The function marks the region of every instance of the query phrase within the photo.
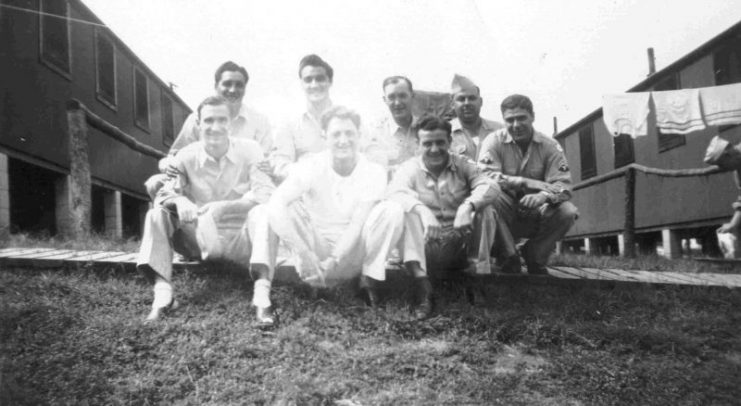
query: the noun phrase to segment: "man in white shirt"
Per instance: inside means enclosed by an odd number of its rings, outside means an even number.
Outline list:
[[[329,94],[333,83],[333,68],[318,55],[310,54],[300,60],[298,72],[300,82],[306,96],[306,111],[296,118],[284,124],[276,134],[275,149],[271,154],[272,175],[278,183],[287,177],[294,163],[302,159],[309,154],[319,152],[325,149],[325,145],[320,124],[321,115],[333,105]]]
[[[244,104],[243,101],[247,84],[249,80],[249,75],[246,69],[231,61],[227,61],[218,67],[214,76],[214,88],[216,95],[226,99],[230,115],[230,136],[237,138],[251,139],[258,143],[266,156],[273,149],[273,138],[267,117]],[[182,149],[188,145],[198,141],[200,136],[197,113],[193,112],[187,117],[177,137],[171,146],[168,155],[159,162],[159,168],[162,173],[150,177],[145,184],[147,190],[151,198],[154,199],[159,189],[168,176],[176,176],[174,156]],[[259,164],[264,171],[270,169],[267,160],[263,159]]]
[[[276,190],[268,205],[270,227],[285,243],[294,255],[299,276],[306,282],[315,286],[326,286],[361,274],[361,286],[369,295],[367,299],[370,305],[375,305],[377,300],[374,291],[368,289],[373,281],[385,280],[385,263],[390,249],[399,242],[403,231],[403,209],[393,202],[381,202],[386,188],[386,171],[381,165],[371,162],[359,153],[360,133],[360,118],[357,113],[337,105],[325,113],[321,121],[326,140],[327,150],[299,162],[289,176]]]
[[[155,199],[154,208],[147,212],[137,266],[154,279],[154,298],[148,320],[156,320],[164,310],[175,304],[171,282],[173,250],[188,256],[209,260],[225,260],[247,268],[251,257],[265,266],[255,271],[258,281],[254,284],[257,291],[261,280],[271,280],[273,263],[266,260],[269,239],[267,219],[262,204],[267,201],[274,188],[269,177],[257,167],[264,154],[256,141],[229,137],[230,117],[227,101],[216,95],[204,100],[197,109],[199,136],[200,140],[183,148],[173,160],[178,175],[167,180]]]

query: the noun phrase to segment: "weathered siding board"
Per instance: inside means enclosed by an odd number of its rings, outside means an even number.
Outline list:
[[[624,224],[624,201],[622,197],[624,193],[624,178],[616,178],[597,185],[576,191],[572,200],[579,210],[579,217],[567,236],[574,236],[586,234],[622,231]]]

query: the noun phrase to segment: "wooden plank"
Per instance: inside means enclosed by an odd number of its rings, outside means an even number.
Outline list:
[[[603,280],[617,280],[607,275],[606,275],[596,270],[591,271],[579,268],[569,267],[559,267],[558,269],[565,273],[567,273],[582,279]]]
[[[583,279],[578,276],[565,272],[564,272],[559,269],[559,267],[550,266],[549,268],[548,266],[548,271],[551,276],[561,279]]]
[[[127,258],[132,255],[137,255],[132,253],[120,252],[109,252],[110,255],[104,256],[96,260],[95,262],[119,262],[119,259],[123,258]],[[88,257],[83,257],[83,256],[76,258],[70,260],[75,261],[87,262],[91,261],[88,258],[91,254],[96,252],[88,253]]]
[[[12,258],[17,259],[37,259],[54,256],[56,255],[73,253],[76,251],[70,250],[51,249],[44,251],[13,255]]]
[[[137,257],[139,253],[121,253],[121,255],[106,258],[96,261],[102,263],[113,263],[136,262]]]
[[[23,255],[31,253],[37,253],[46,251],[53,250],[53,248],[11,248],[2,251],[4,251],[0,256],[1,257],[11,257],[17,255]]]
[[[613,270],[602,269],[592,268],[577,268],[580,270],[594,276],[595,277],[587,277],[588,279],[611,280],[626,282],[636,281],[628,275],[620,272],[616,272]]]

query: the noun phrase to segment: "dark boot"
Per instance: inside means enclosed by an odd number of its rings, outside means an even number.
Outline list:
[[[415,316],[417,320],[422,320],[427,318],[432,314],[433,308],[433,291],[432,286],[428,277],[420,277],[415,279],[417,287],[417,292],[419,303],[415,311]]]
[[[380,300],[377,288],[377,281],[367,276],[363,275],[360,278],[359,285],[361,290],[361,294],[367,306],[374,308],[378,307]]]

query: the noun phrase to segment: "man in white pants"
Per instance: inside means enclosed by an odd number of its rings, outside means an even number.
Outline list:
[[[268,249],[269,233],[264,207],[259,205],[267,201],[274,188],[268,176],[257,167],[264,156],[258,143],[252,140],[234,139],[229,137],[230,117],[227,100],[216,95],[203,100],[198,109],[200,140],[183,148],[175,157],[178,176],[167,181],[159,191],[153,207],[147,214],[137,266],[154,278],[154,298],[148,320],[156,320],[163,310],[175,305],[171,281],[173,250],[205,260],[224,260],[248,267],[251,256],[266,265],[257,269],[256,291],[262,280],[272,279],[272,263],[263,259],[269,257]],[[267,310],[258,308],[258,316]]]
[[[326,286],[361,274],[361,288],[368,288],[372,281],[385,280],[385,265],[390,249],[399,242],[403,231],[403,209],[393,202],[381,202],[385,192],[387,176],[384,167],[370,161],[358,152],[360,145],[360,117],[354,112],[339,105],[328,110],[321,119],[327,145],[327,150],[298,163],[283,183],[278,187],[268,203],[269,220],[271,228],[285,243],[294,255],[299,276],[306,282],[315,286]],[[368,305],[375,306],[377,299],[373,292],[366,289]]]

